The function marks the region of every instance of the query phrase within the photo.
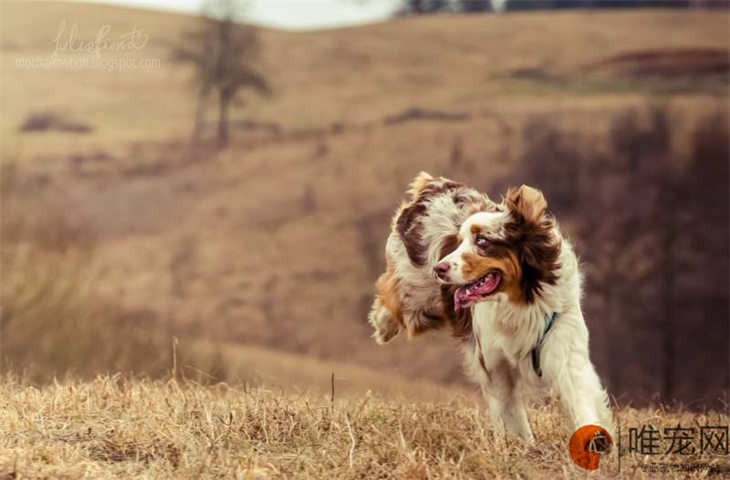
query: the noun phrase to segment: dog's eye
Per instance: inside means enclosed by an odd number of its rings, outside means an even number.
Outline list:
[[[483,248],[487,246],[489,242],[487,238],[483,236],[479,235],[477,235],[475,241],[476,246]]]

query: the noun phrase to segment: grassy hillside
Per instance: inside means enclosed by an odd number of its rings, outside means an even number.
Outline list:
[[[494,431],[477,404],[460,396],[446,396],[434,402],[414,402],[370,395],[346,398],[309,394],[288,395],[260,389],[232,388],[224,384],[208,387],[187,383],[138,381],[117,377],[101,377],[90,383],[64,382],[33,389],[14,378],[3,378],[0,388],[0,478],[116,478],[132,476],[139,478],[232,478],[255,479],[280,478],[584,478],[585,472],[572,463],[566,446],[569,435],[556,406],[548,405],[529,412],[538,442],[529,448]],[[622,439],[621,473],[615,452],[602,460],[597,478],[707,478],[701,470],[673,475],[645,471],[649,463],[701,464],[719,471],[730,468],[724,455],[641,457],[626,450],[626,437]],[[618,421],[625,429],[650,424],[658,428],[673,426],[727,425],[729,417],[711,411],[700,417],[654,410],[625,408],[618,412]]]
[[[651,98],[667,102],[681,120],[678,145],[698,114],[725,103],[727,75],[719,59],[706,68],[696,58],[726,56],[728,35],[726,16],[707,11],[549,12],[496,16],[409,18],[366,27],[306,33],[263,30],[261,68],[272,83],[273,97],[264,99],[244,95],[234,111],[233,143],[227,150],[190,152],[187,142],[194,104],[189,71],[170,61],[169,48],[193,22],[186,16],[84,4],[2,2],[2,20],[3,259],[20,266],[40,259],[32,270],[47,279],[46,257],[73,256],[72,268],[82,270],[83,292],[50,298],[40,310],[16,308],[12,329],[24,324],[17,318],[38,319],[36,334],[58,339],[59,314],[81,311],[94,325],[131,324],[143,334],[159,328],[168,344],[171,334],[251,345],[377,369],[390,375],[453,383],[463,379],[453,341],[440,334],[379,349],[370,339],[365,317],[372,295],[372,284],[382,268],[382,252],[391,214],[410,179],[421,169],[454,177],[498,196],[496,189],[518,161],[523,147],[522,127],[532,114],[548,115],[552,123],[602,138],[613,113]],[[45,71],[17,68],[18,57],[50,55],[62,21],[77,25],[80,37],[89,40],[107,23],[114,39],[136,27],[150,36],[144,48],[119,55],[160,59],[161,68],[118,72],[52,69]],[[89,133],[19,132],[18,127],[38,112],[50,112],[89,126]],[[63,365],[28,333],[29,346],[15,344],[31,364]],[[19,285],[32,299],[40,285],[21,268],[3,270],[3,285]],[[78,360],[89,366],[102,355],[91,340],[84,342],[91,358]],[[68,328],[63,339],[77,340],[91,329]],[[659,75],[637,69],[648,62],[663,72]],[[20,298],[7,290],[3,298]],[[77,310],[65,308],[72,299]]]
[[[696,49],[726,52],[728,36],[724,15],[709,11],[651,11],[599,11],[541,12],[496,16],[410,18],[364,27],[300,33],[262,30],[262,67],[272,83],[273,99],[247,98],[245,108],[238,108],[237,117],[275,123],[288,128],[323,128],[337,122],[375,122],[413,106],[481,112],[484,108],[512,112],[553,107],[558,99],[564,107],[587,108],[632,98],[654,90],[691,94],[724,91],[724,82],[693,78],[693,58],[677,58],[687,73],[670,82],[649,82],[616,73],[632,67],[628,53]],[[99,128],[95,135],[74,141],[82,146],[123,145],[128,141],[166,138],[189,131],[194,98],[188,90],[188,73],[171,62],[169,45],[183,40],[182,33],[192,25],[188,16],[96,5],[12,1],[3,3],[2,27],[5,134],[11,134],[18,120],[34,109],[56,109],[73,114]],[[81,40],[92,40],[102,25],[109,25],[111,40],[137,27],[150,37],[144,48],[114,55],[160,58],[161,68],[116,73],[91,70],[41,72],[14,68],[17,57],[52,54],[54,40],[64,20],[66,37],[75,23]],[[23,149],[49,150],[23,142]],[[634,65],[648,62],[637,57]]]

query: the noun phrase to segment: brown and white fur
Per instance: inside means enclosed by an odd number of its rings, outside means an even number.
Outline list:
[[[587,425],[599,425],[611,433],[613,426],[607,395],[589,358],[588,333],[581,309],[582,278],[577,259],[571,245],[562,235],[554,219],[546,213],[547,204],[542,193],[530,187],[508,190],[502,208],[495,212],[479,212],[469,217],[459,228],[458,247],[439,262],[435,271],[442,284],[461,286],[455,294],[457,305],[463,301],[472,312],[473,341],[465,347],[469,372],[478,380],[487,399],[493,421],[504,424],[508,431],[530,442],[533,438],[523,403],[529,393],[552,389],[558,393],[570,417],[574,429]],[[537,376],[530,353],[542,339],[539,355],[542,376]],[[557,317],[549,331],[545,332],[545,319],[556,312]],[[604,438],[594,447],[599,451],[609,449],[609,444]]]
[[[376,285],[378,291],[369,322],[377,329],[374,336],[380,343],[387,341],[403,328],[412,336],[425,330],[449,324],[455,336],[462,338],[467,371],[481,386],[494,422],[527,441],[534,441],[525,410],[525,400],[534,394],[553,389],[559,394],[575,428],[594,423],[612,432],[613,424],[607,396],[589,359],[587,330],[580,305],[582,279],[577,259],[569,242],[562,236],[554,219],[546,213],[547,204],[541,192],[526,186],[510,190],[500,205],[459,184],[470,193],[466,207],[460,208],[445,197],[443,184],[439,187],[430,176],[421,174],[411,187],[412,200],[402,205],[396,215],[386,249],[387,269]],[[542,339],[539,355],[542,376],[538,376],[532,363],[531,352]],[[545,334],[545,317],[556,312],[558,316],[549,332]],[[609,450],[609,443],[602,437],[594,444],[597,451]],[[414,215],[416,224],[405,221]],[[490,280],[475,284],[482,277]],[[434,276],[441,285],[434,285]]]
[[[433,269],[442,257],[456,248],[455,239],[460,225],[472,214],[478,211],[491,211],[497,206],[485,195],[462,184],[443,177],[435,178],[422,171],[411,184],[409,189],[410,199],[403,202],[397,210],[391,224],[391,231],[386,244],[386,270],[376,282],[376,295],[369,316],[369,322],[375,329],[373,337],[380,345],[388,342],[402,330],[411,338],[425,331],[450,325],[457,337],[470,334],[470,323],[469,312],[464,312],[460,315],[453,315],[453,287],[441,285],[434,276]]]

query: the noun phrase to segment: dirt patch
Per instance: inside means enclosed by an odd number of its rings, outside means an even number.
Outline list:
[[[540,81],[552,81],[556,79],[555,75],[543,67],[528,67],[522,68],[514,69],[506,73],[502,78],[527,80]]]
[[[641,76],[657,76],[700,75],[726,73],[730,70],[730,52],[726,49],[698,48],[680,49],[638,50],[615,55],[590,66],[588,70],[606,71]]]
[[[32,112],[18,128],[22,132],[36,132],[53,130],[58,131],[74,133],[87,133],[93,130],[91,126],[67,117],[57,112]]]
[[[397,124],[417,120],[459,121],[467,120],[470,116],[465,113],[430,110],[424,109],[420,107],[412,107],[400,113],[389,116],[383,119],[383,123],[387,125],[392,124]]]

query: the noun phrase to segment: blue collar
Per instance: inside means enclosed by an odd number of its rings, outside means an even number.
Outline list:
[[[544,319],[544,326],[542,335],[540,336],[536,345],[531,352],[532,365],[538,377],[542,377],[542,372],[540,364],[540,350],[548,333],[559,316],[559,312],[554,312],[551,314],[545,314]]]

